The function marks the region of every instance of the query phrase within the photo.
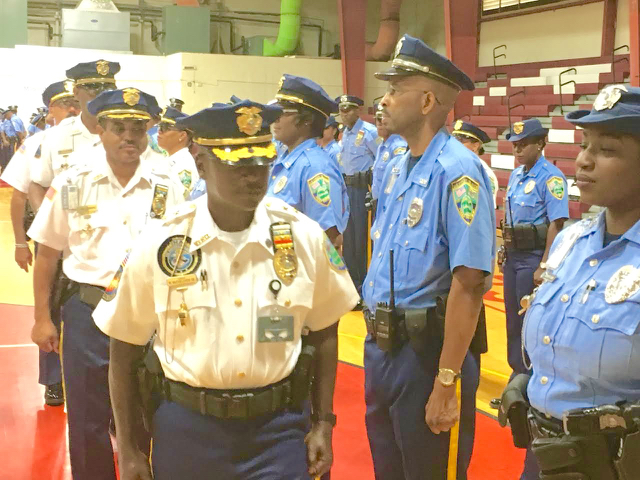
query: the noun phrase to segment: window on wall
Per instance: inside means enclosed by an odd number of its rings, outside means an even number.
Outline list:
[[[482,6],[482,11],[483,15],[489,15],[495,13],[509,12],[536,6],[542,6],[555,3],[567,3],[567,0],[481,0]]]

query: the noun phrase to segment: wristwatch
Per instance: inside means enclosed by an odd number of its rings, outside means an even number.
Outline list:
[[[334,413],[330,412],[323,413],[321,412],[313,412],[311,416],[312,422],[316,423],[320,421],[324,421],[328,423],[333,427],[336,425],[337,417]]]
[[[460,378],[460,374],[450,369],[444,368],[439,368],[437,377],[436,377],[441,384],[446,387],[453,386],[458,378]]]

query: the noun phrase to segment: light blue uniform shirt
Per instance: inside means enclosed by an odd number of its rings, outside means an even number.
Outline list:
[[[320,224],[324,231],[335,225],[340,233],[345,230],[349,215],[349,202],[346,186],[337,165],[317,143],[315,139],[307,139],[290,152],[286,153],[277,159],[272,168],[267,195],[278,197]]]
[[[389,137],[379,145],[373,167],[373,174],[371,191],[373,199],[378,199],[380,195],[381,184],[387,167],[395,157],[403,155],[407,149],[407,143],[400,135],[394,134],[389,136]]]
[[[505,203],[506,224],[510,226],[517,224],[540,224],[569,217],[567,181],[563,173],[555,166],[550,163],[542,156],[538,160],[532,169],[525,173],[524,166],[517,167],[510,176]],[[513,217],[513,224],[511,218],[511,213]]]
[[[11,118],[6,121],[4,129],[4,133],[9,137],[16,137],[18,134],[18,132],[26,132],[24,125],[22,121],[18,116],[14,114]]]
[[[407,179],[407,167],[410,156],[409,151],[393,167],[386,170],[383,185],[393,185],[385,205],[379,206],[376,221],[372,229],[374,248],[371,262],[363,287],[363,297],[369,309],[374,312],[378,302],[388,302],[390,297],[389,266],[389,249],[394,251],[395,297],[398,308],[422,308],[435,306],[437,296],[448,293],[451,286],[453,270],[460,265],[491,273],[495,254],[495,214],[489,179],[476,156],[443,129],[437,133]],[[411,204],[422,206],[410,213]],[[411,227],[410,218],[419,220]]]
[[[190,200],[194,200],[199,197],[206,194],[206,183],[204,179],[203,178],[199,178],[192,190],[190,194]]]
[[[332,140],[327,146],[323,147],[323,149],[336,163],[337,165],[338,161],[338,157],[340,152],[340,146],[338,142],[334,140]]]
[[[43,130],[33,124],[29,124],[29,125],[27,128],[27,132],[29,136],[30,136]]]
[[[570,245],[571,234],[584,229],[560,266],[551,272],[557,278],[540,286],[525,318],[523,340],[533,366],[533,375],[528,386],[528,394],[532,407],[559,420],[568,409],[611,404],[621,400],[640,401],[640,226],[639,221],[619,239],[604,247],[605,214],[601,213],[596,220],[584,220],[562,231],[554,241],[549,259],[552,262],[555,250],[562,251],[563,243]],[[622,282],[616,283],[616,279],[621,279],[621,268],[629,272]],[[623,300],[625,292],[629,297]]]
[[[378,147],[377,141],[377,127],[359,118],[351,130],[345,126],[342,137],[340,154],[338,159],[342,172],[346,175],[353,175],[359,172],[367,171],[372,167]]]

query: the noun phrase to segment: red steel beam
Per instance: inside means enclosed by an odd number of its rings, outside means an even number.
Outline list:
[[[338,15],[340,32],[342,65],[343,92],[360,97],[364,99],[365,71],[365,40],[366,12],[367,0],[338,0]]]
[[[604,56],[611,55],[615,46],[615,39],[617,16],[618,4],[618,0],[605,0],[604,6],[603,21],[602,36],[601,55]]]

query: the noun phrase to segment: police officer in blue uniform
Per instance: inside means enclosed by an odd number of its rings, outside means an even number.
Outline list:
[[[364,104],[363,100],[355,96],[345,94],[335,99],[339,105],[341,122],[344,126],[341,143],[341,149],[338,159],[347,187],[351,212],[344,236],[344,257],[354,284],[360,293],[367,268],[367,222],[366,195],[369,190],[371,181],[370,176],[378,146],[376,129],[374,125],[364,121],[360,117],[361,109]]]
[[[18,106],[9,106],[4,115],[5,120],[2,133],[4,137],[3,140],[5,152],[1,160],[0,167],[4,169],[13,155],[16,151],[26,136],[26,130],[22,121],[17,115]]]
[[[371,264],[363,288],[368,335],[365,344],[365,376],[366,422],[376,478],[380,480],[465,479],[473,445],[476,391],[480,372],[469,349],[478,321],[485,277],[491,273],[495,251],[495,217],[488,179],[476,156],[446,132],[445,123],[460,91],[475,89],[471,79],[446,58],[437,53],[419,39],[404,35],[397,45],[391,69],[375,76],[390,83],[381,103],[383,125],[390,133],[402,135],[408,143],[408,151],[396,165],[397,169],[387,169],[382,185],[390,191],[388,200],[378,206],[376,223],[372,229],[374,248]],[[449,434],[451,428],[457,428],[459,435]],[[458,445],[449,445],[457,437]]]
[[[321,136],[327,119],[336,109],[335,103],[317,83],[305,78],[286,74],[282,77],[280,89],[276,95],[277,102],[283,109],[283,114],[277,119],[272,128],[275,138],[287,147],[286,152],[278,157],[272,168],[267,195],[278,197],[319,223],[334,245],[340,246],[349,215],[349,201],[346,188],[338,166],[317,143],[316,139]]]
[[[375,161],[374,160],[371,190],[372,198],[376,201],[380,195],[381,184],[387,167],[392,162],[395,157],[403,155],[407,149],[407,142],[399,135],[390,133],[385,127],[382,122],[382,111],[376,103],[374,106],[377,132],[381,142],[378,148]]]
[[[562,231],[553,243],[543,276],[543,282],[523,304],[527,309],[523,332],[523,341],[531,361],[531,377],[521,376],[520,392],[530,403],[528,419],[529,431],[525,431],[524,440],[533,439],[521,479],[533,480],[538,478],[600,480],[617,480],[637,478],[640,462],[638,458],[640,411],[640,196],[640,89],[621,85],[604,87],[595,101],[591,111],[582,110],[566,114],[567,121],[583,128],[582,150],[576,160],[576,184],[585,203],[606,207],[598,216],[574,224]],[[515,440],[521,433],[513,425],[528,425],[517,418],[513,404],[504,405],[508,394],[505,389],[502,408],[511,422]],[[518,382],[518,377],[506,389]]]
[[[521,336],[523,315],[519,315],[521,298],[530,294],[540,279],[550,246],[569,216],[567,184],[563,173],[555,166],[544,158],[543,151],[548,130],[542,127],[538,119],[531,119],[523,122],[516,122],[507,138],[513,145],[515,159],[522,165],[513,171],[510,177],[505,198],[505,219],[502,226],[502,233],[504,244],[501,250],[507,256],[502,266],[504,274],[504,294],[507,325],[507,344],[508,362],[513,371],[513,375],[527,372],[521,348]]]
[[[336,119],[332,114],[327,119],[323,132],[322,138],[318,139],[318,143],[329,155],[338,164],[338,156],[340,152],[340,146],[337,140],[339,131],[338,126],[339,125]]]

